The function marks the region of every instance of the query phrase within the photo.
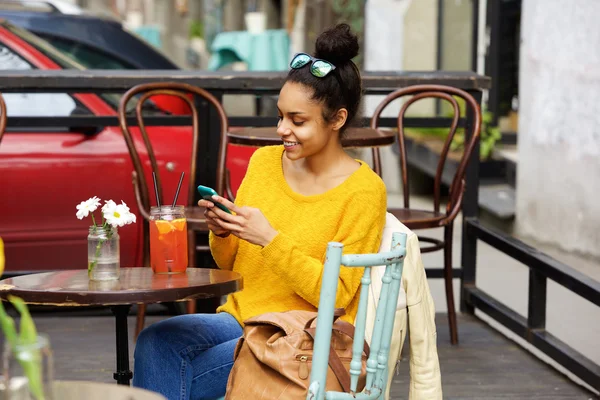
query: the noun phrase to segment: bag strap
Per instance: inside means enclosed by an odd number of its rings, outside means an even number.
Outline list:
[[[342,323],[336,322],[333,326],[332,331],[336,331],[347,336],[348,336],[354,340],[355,329],[354,326],[348,323]],[[316,328],[309,328],[304,330],[313,340],[314,343],[316,332]],[[369,345],[365,339],[363,351],[368,359],[370,355],[370,349]]]
[[[345,393],[350,393],[350,386],[351,378],[349,373],[346,369],[332,346],[330,344],[329,360],[328,364],[343,389]],[[342,334],[344,334],[354,339],[354,326],[348,323],[335,322],[332,330]],[[314,344],[316,333],[316,328],[308,328],[304,330],[312,339]],[[364,343],[364,351],[368,359],[370,352],[370,348],[366,341]]]
[[[338,318],[345,315],[345,309],[343,308],[338,308],[334,309],[334,316],[333,320],[334,324],[336,322]],[[317,315],[307,321],[304,327],[304,329],[309,329],[314,321],[317,319]]]
[[[346,335],[350,337],[354,340],[355,331],[355,327],[351,324],[347,322],[343,321],[336,321],[333,325],[333,330]],[[370,348],[368,344],[365,339],[364,344],[364,348],[363,350],[367,358],[369,357],[370,353]]]

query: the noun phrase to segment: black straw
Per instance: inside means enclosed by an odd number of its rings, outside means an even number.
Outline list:
[[[153,172],[153,177],[155,193],[156,197],[157,205],[159,207],[161,207],[161,204],[158,189],[156,178],[156,175],[154,171]]]
[[[184,176],[184,172],[182,172],[177,188],[173,202],[172,207],[175,207],[178,197],[182,183]]]

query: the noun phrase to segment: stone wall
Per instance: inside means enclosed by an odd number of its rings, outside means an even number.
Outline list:
[[[579,0],[575,2],[565,2],[561,0],[524,0],[521,27],[519,122],[519,163],[517,177],[517,211],[516,226],[518,233],[571,251],[600,256],[600,26],[600,2],[596,0]]]

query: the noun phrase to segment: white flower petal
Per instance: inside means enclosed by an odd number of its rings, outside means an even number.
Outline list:
[[[120,205],[121,206],[128,212],[130,212],[130,209],[129,208],[123,200]]]
[[[104,206],[102,208],[102,214],[104,214],[104,218],[107,218],[107,215],[110,215],[114,213],[117,206],[114,201],[110,200],[108,200]]]
[[[116,208],[117,205],[116,204],[113,200],[107,200],[106,202],[105,200],[105,204],[102,208],[102,212],[105,213],[109,213]]]
[[[78,219],[82,219],[88,216],[90,212],[94,212],[100,204],[100,199],[95,196],[82,202],[76,206],[77,211],[76,215]]]
[[[76,214],[76,217],[81,220],[82,219],[85,217],[87,217],[89,213],[88,212],[88,211],[84,209],[80,209]]]
[[[87,202],[87,204],[89,211],[93,212],[94,211],[100,206],[100,199],[96,196],[92,197],[94,198],[90,198]]]

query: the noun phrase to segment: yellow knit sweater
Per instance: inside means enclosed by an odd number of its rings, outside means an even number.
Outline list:
[[[257,150],[251,158],[247,173],[236,195],[236,205],[259,208],[271,224],[279,233],[271,243],[263,248],[249,243],[232,235],[222,239],[210,233],[210,246],[212,254],[219,268],[239,272],[243,277],[243,290],[228,296],[227,302],[216,310],[230,313],[242,324],[246,319],[268,312],[278,312],[292,310],[316,310],[318,306],[323,267],[327,244],[331,241],[344,243],[344,253],[370,253],[378,251],[385,222],[386,205],[386,190],[383,181],[362,160],[360,167],[340,185],[322,194],[307,196],[296,193],[288,186],[282,171],[283,146],[269,146]],[[347,315],[341,318],[353,324],[357,309],[360,282],[364,268],[341,268],[335,307],[345,307]]]

